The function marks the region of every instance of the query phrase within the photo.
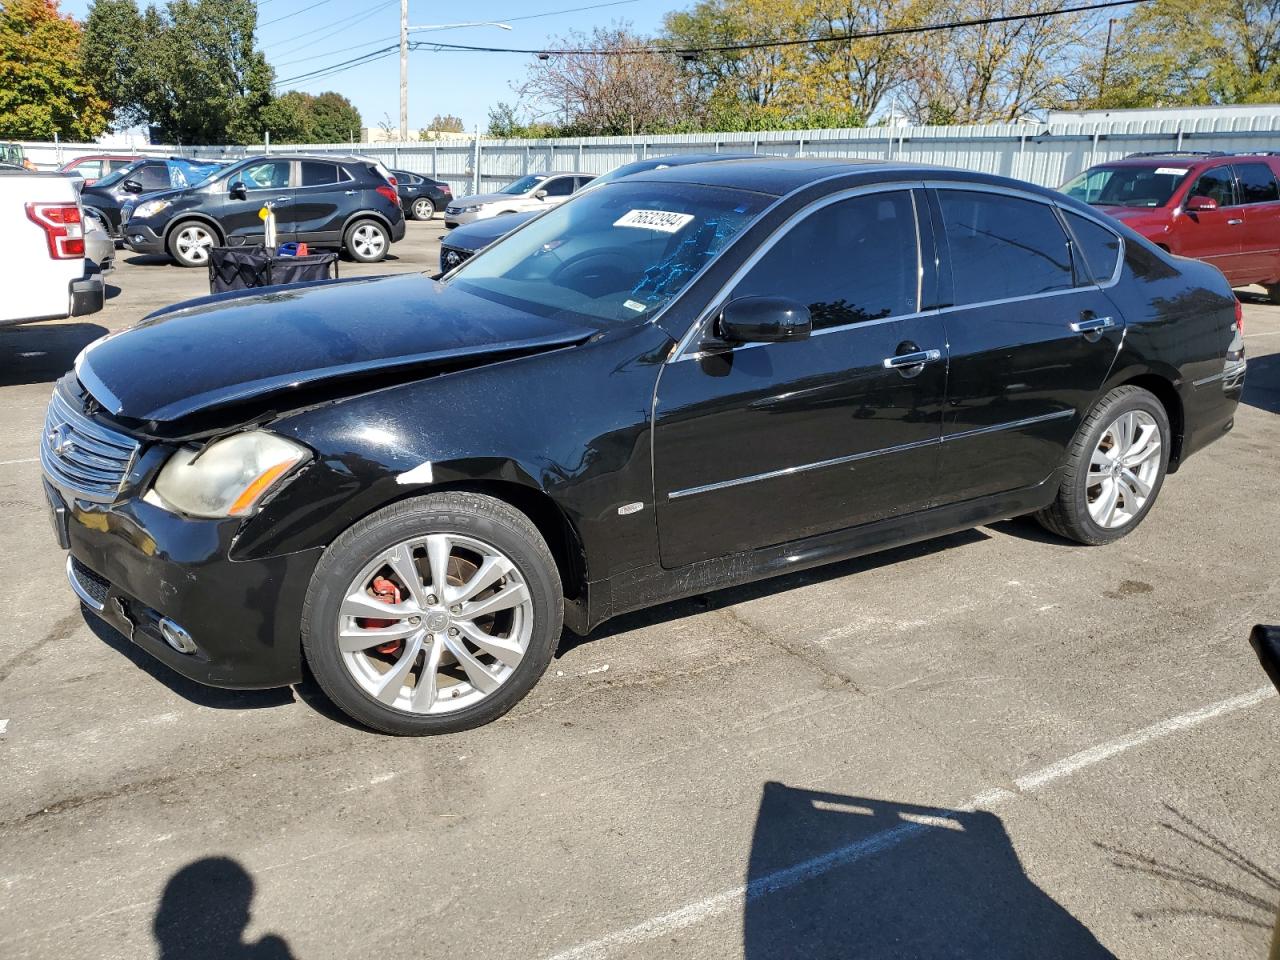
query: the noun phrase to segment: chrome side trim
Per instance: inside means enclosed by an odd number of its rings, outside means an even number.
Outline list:
[[[968,430],[947,436],[914,442],[791,467],[778,469],[744,477],[686,488],[668,493],[668,501],[722,489],[845,464],[883,455],[898,453],[982,435],[1014,429],[1063,418],[1075,416],[1076,410],[1065,409],[1047,414]]]
[[[1224,371],[1192,382],[1193,387],[1198,388],[1207,384],[1222,380],[1226,377],[1226,369]]]
[[[79,581],[75,573],[73,559],[69,554],[66,563],[66,574],[70,585],[80,601],[93,610],[100,613],[104,611],[105,605],[92,597]]]

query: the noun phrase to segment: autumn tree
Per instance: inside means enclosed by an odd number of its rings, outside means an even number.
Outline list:
[[[91,140],[101,134],[109,123],[108,104],[100,97],[91,78],[86,75],[82,53],[80,25],[70,17],[61,14],[56,0],[7,0],[0,8],[0,137],[47,140],[56,135],[66,140]]]

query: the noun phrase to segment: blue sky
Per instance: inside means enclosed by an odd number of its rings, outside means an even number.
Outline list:
[[[259,0],[259,40],[280,81],[399,42],[399,0]],[[469,131],[476,123],[484,130],[489,107],[500,100],[515,101],[510,83],[523,79],[529,56],[418,50],[409,54],[409,122],[412,130],[426,125],[435,114],[452,114],[461,117]],[[510,31],[487,26],[417,34],[416,39],[436,38],[455,43],[531,48],[547,45],[549,39],[575,29],[589,31],[591,27],[627,19],[641,32],[656,32],[666,11],[691,6],[694,0],[632,0],[601,8],[512,21]],[[391,54],[384,59],[325,78],[284,84],[282,89],[299,89],[314,93],[332,89],[348,97],[361,112],[366,126],[374,127],[386,116],[398,126],[399,98],[399,54]],[[466,4],[410,0],[410,25],[448,23],[464,20],[502,20],[592,5],[603,0],[474,0]],[[61,9],[82,20],[90,5],[90,0],[62,0]]]

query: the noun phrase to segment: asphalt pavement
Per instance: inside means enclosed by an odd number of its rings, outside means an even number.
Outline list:
[[[1245,294],[1249,375],[1235,430],[1170,477],[1152,514],[1134,534],[1108,548],[1075,547],[1022,519],[625,616],[582,640],[567,635],[544,681],[502,721],[461,735],[420,740],[388,738],[345,724],[314,686],[249,694],[205,689],[178,678],[82,611],[67,585],[43,505],[36,446],[51,386],[85,344],[175,300],[208,292],[205,274],[123,252],[100,315],[0,331],[0,662],[0,952],[5,958],[529,958],[1033,957],[1240,958],[1265,956],[1280,896],[1280,706],[1245,639],[1255,621],[1280,622],[1277,551],[1280,540],[1280,308]],[[370,268],[342,262],[342,275],[435,269],[442,224],[412,224],[394,259]]]

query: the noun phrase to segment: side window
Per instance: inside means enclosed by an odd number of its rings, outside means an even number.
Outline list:
[[[574,178],[570,177],[559,177],[553,179],[542,186],[550,197],[558,197],[569,196],[574,191]]]
[[[581,176],[576,178],[576,189],[579,190],[595,179],[593,176]]]
[[[919,255],[914,207],[908,190],[859,196],[822,207],[801,220],[772,246],[733,290],[733,296],[784,296],[809,306],[815,330],[913,313],[918,309]]]
[[[1043,203],[991,193],[941,189],[938,193],[950,255],[956,305],[1023,297],[1072,287],[1073,278],[1067,237],[1051,208]]]
[[[167,164],[162,163],[147,164],[135,172],[133,178],[140,182],[144,190],[156,190],[171,187],[171,179]]]
[[[1241,195],[1241,202],[1248,204],[1274,202],[1280,199],[1280,191],[1277,187],[1277,183],[1270,167],[1266,163],[1255,162],[1237,164],[1235,168]]]
[[[95,179],[99,178],[103,175],[102,170],[103,161],[97,160],[83,162],[77,165],[74,169],[86,179]]]
[[[1078,271],[1082,277],[1095,283],[1101,284],[1109,282],[1114,275],[1119,257],[1121,244],[1118,236],[1094,221],[1069,211],[1063,211],[1071,232],[1075,238],[1079,255],[1077,262]]]
[[[338,167],[332,163],[303,160],[301,164],[301,186],[306,187],[328,185],[338,182]]]
[[[1220,206],[1231,206],[1237,203],[1233,181],[1229,167],[1223,166],[1206,171],[1200,176],[1189,192],[1188,197],[1199,196],[1211,198]]]
[[[269,189],[281,189],[289,187],[290,167],[290,161],[267,161],[249,166],[241,170],[239,177],[244,183],[248,190]]]

